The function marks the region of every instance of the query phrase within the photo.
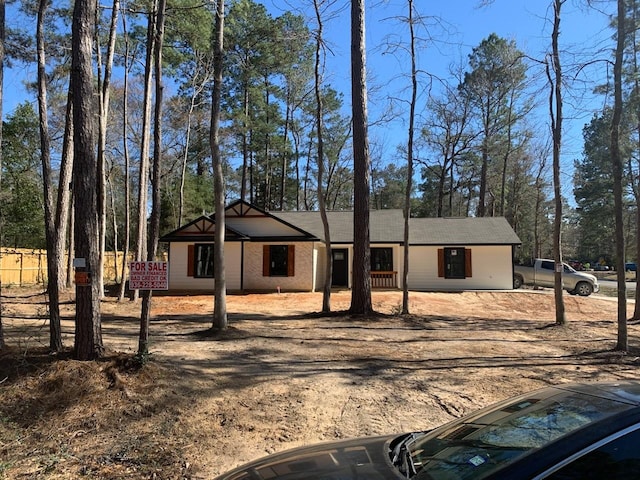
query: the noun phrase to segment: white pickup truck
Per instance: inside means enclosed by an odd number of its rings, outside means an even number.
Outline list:
[[[544,287],[554,287],[554,261],[545,259],[535,259],[532,266],[514,265],[514,278],[513,285],[515,289],[519,288],[523,285],[530,285]],[[582,272],[578,272],[568,265],[563,263],[563,288],[573,295],[588,296],[592,293],[599,291],[599,286],[597,278],[593,275]]]

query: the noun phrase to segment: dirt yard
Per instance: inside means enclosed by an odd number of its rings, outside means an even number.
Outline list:
[[[554,300],[549,291],[411,293],[411,317],[400,317],[400,292],[377,292],[373,294],[374,308],[383,315],[372,318],[309,315],[321,309],[321,295],[296,293],[228,296],[230,328],[216,337],[205,334],[211,323],[213,300],[210,296],[154,297],[150,362],[139,370],[131,360],[137,348],[139,304],[108,299],[103,304],[103,337],[108,356],[100,362],[78,362],[45,354],[49,337],[44,296],[4,289],[3,319],[9,351],[0,356],[0,478],[15,479],[206,479],[251,459],[292,447],[341,438],[427,429],[503,398],[548,384],[638,378],[640,338],[637,325],[629,325],[630,353],[613,353],[617,332],[615,299],[597,296],[565,298],[568,326],[554,327]],[[73,302],[63,305],[65,346],[73,346]],[[332,294],[332,310],[343,311],[349,308],[350,292]]]

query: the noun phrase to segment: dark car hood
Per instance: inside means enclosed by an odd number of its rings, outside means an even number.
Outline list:
[[[391,464],[389,457],[389,442],[398,436],[396,435],[347,440],[297,448],[263,458],[244,465],[218,477],[217,480],[294,480],[311,479],[334,480],[353,480],[358,479],[367,480],[398,479],[403,478]]]

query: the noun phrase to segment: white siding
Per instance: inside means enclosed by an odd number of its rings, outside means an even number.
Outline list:
[[[480,246],[468,247],[472,253],[472,277],[464,279],[447,279],[437,277],[437,246],[411,246],[409,253],[409,264],[410,268],[408,280],[410,290],[443,291],[459,291],[469,289],[512,289],[512,261],[511,246]],[[245,242],[244,288],[250,290],[275,291],[279,286],[282,290],[299,291],[318,291],[323,287],[326,249],[321,242],[274,242],[270,244],[295,244],[295,277],[263,277],[262,272],[263,243]],[[170,247],[169,289],[174,290],[214,290],[214,279],[187,277],[188,242],[171,242]],[[225,270],[228,291],[237,291],[241,289],[242,242],[227,242],[225,246]],[[393,247],[394,270],[398,272],[398,287],[402,289],[403,247],[396,245],[375,245],[375,247]],[[351,245],[333,245],[334,248],[348,248],[350,265],[349,280],[350,286],[353,267],[353,249]]]
[[[431,246],[411,246],[409,253],[409,273],[408,282],[410,290],[458,291],[468,289],[481,289],[485,290],[502,289],[512,289],[513,285],[512,270],[512,259],[511,246],[478,246],[466,247],[472,251],[472,277],[463,279],[447,279],[443,277],[438,277],[438,271],[437,252],[439,247]]]
[[[213,290],[215,281],[211,278],[197,278],[188,276],[188,245],[194,245],[186,242],[172,242],[170,246],[169,261],[170,259],[169,282],[169,290]],[[225,245],[225,274],[227,286],[227,290],[240,290],[241,242],[227,242]]]

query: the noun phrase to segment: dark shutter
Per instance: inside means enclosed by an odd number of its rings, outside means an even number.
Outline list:
[[[287,269],[287,276],[295,276],[295,246],[293,245],[289,245],[288,248]]]
[[[437,259],[438,277],[444,277],[445,275],[445,260],[444,249],[438,249],[437,252]]]
[[[270,246],[268,245],[264,245],[263,248],[263,276],[270,276]]]
[[[193,245],[188,245],[187,271],[187,276],[192,277],[194,276],[194,261],[195,255],[194,257],[195,246]]]
[[[471,253],[471,249],[466,248],[465,251],[465,277],[472,277],[472,263],[471,258],[472,260]]]

